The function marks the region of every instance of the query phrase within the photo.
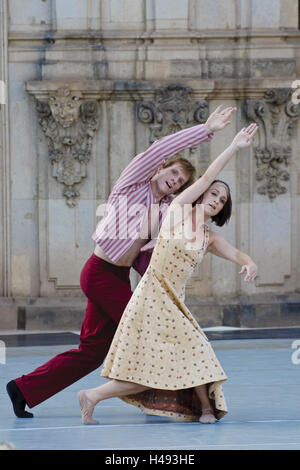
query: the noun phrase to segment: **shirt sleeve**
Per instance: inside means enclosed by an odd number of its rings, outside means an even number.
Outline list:
[[[213,134],[207,134],[206,127],[202,124],[200,125],[194,126],[162,138],[156,141],[144,152],[136,156],[127,166],[120,176],[115,185],[115,189],[121,189],[121,188],[146,181],[152,177],[163,163],[172,156],[184,149],[192,147],[195,147],[204,142],[208,142],[212,140]]]

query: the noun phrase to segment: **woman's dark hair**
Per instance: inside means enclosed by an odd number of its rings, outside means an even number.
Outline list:
[[[230,188],[227,183],[221,180],[215,180],[211,183],[210,188],[213,183],[221,183],[225,185],[228,193],[226,202],[220,212],[211,218],[211,219],[216,225],[221,227],[222,226],[226,223],[228,223],[230,219],[232,211],[232,201],[231,197]],[[197,203],[201,203],[202,202],[203,194],[192,204],[193,206]]]

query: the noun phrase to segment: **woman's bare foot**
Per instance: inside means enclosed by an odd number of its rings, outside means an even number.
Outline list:
[[[90,424],[99,424],[99,421],[93,419],[92,416],[94,409],[94,405],[88,397],[86,392],[85,390],[81,390],[78,394],[78,399],[81,410],[82,418],[82,423],[87,425]]]
[[[204,408],[206,409],[202,409],[202,414],[199,420],[201,423],[206,424],[212,424],[216,422],[217,421],[211,408]]]

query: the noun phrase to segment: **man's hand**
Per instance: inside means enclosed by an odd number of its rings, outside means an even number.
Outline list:
[[[222,110],[223,105],[219,105],[216,109],[209,117],[204,125],[206,129],[208,134],[210,134],[216,131],[221,130],[225,127],[230,124],[230,117],[236,112],[237,108],[229,107]]]

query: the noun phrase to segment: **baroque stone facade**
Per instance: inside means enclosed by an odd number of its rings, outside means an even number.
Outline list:
[[[187,300],[202,325],[229,322],[228,305],[245,301],[267,305],[262,316],[271,325],[287,324],[284,318],[275,314],[278,298],[296,301],[300,293],[300,211],[299,106],[291,101],[291,88],[299,73],[300,40],[298,2],[294,0],[139,0],[58,0],[32,1],[30,7],[21,0],[0,0],[0,80],[6,81],[8,92],[6,103],[1,106],[0,117],[1,214],[0,249],[1,264],[0,283],[2,316],[0,329],[26,324],[26,328],[39,327],[47,317],[48,326],[67,327],[66,318],[74,312],[83,312],[85,301],[79,286],[80,270],[94,248],[91,236],[98,221],[96,208],[106,200],[114,182],[129,161],[159,137],[183,128],[203,122],[219,104],[238,107],[238,111],[230,126],[216,134],[212,142],[183,153],[194,162],[199,176],[231,140],[238,130],[253,121],[259,123],[259,134],[253,147],[242,152],[227,165],[220,176],[231,185],[234,204],[232,218],[229,226],[214,229],[255,260],[259,267],[259,276],[254,284],[244,283],[235,264],[210,255],[206,256],[199,271],[192,278],[187,289]],[[133,289],[138,281],[138,275],[132,274]]]

